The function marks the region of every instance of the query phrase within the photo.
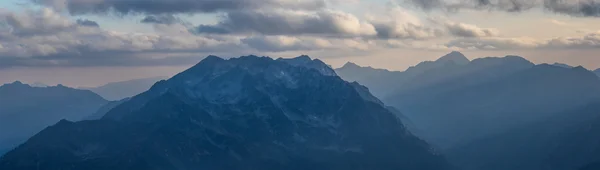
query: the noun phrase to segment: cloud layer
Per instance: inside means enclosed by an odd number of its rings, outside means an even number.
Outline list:
[[[483,10],[514,12],[519,12],[539,8],[544,9],[551,12],[581,17],[600,17],[600,1],[596,0],[458,0],[460,1],[452,0],[400,0],[412,4],[417,7],[427,10],[457,11],[462,9]]]
[[[465,38],[453,40],[445,44],[448,47],[454,47],[464,49],[489,50],[505,50],[528,49],[550,50],[571,49],[585,49],[600,48],[600,32],[592,32],[583,36],[577,37],[560,37],[544,40],[539,40],[527,37],[505,38],[496,37],[482,38]]]
[[[150,0],[62,0],[31,0],[35,3],[48,6],[58,10],[66,10],[74,15],[89,14],[108,14],[113,13],[122,15],[133,14],[149,14],[153,15],[157,14],[198,13],[212,13],[222,11],[234,11],[248,9],[255,9],[262,8],[266,9],[277,8],[300,9],[305,9],[310,10],[315,9],[324,8],[326,4],[324,0]]]

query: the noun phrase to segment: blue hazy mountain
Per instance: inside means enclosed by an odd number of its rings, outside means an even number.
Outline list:
[[[91,88],[82,88],[87,89],[92,91],[98,94],[108,100],[115,101],[121,100],[127,98],[132,97],[143,92],[148,90],[153,84],[159,81],[168,78],[166,77],[150,77],[152,78],[137,79],[119,82],[113,82],[102,86]]]
[[[500,58],[490,58],[476,59],[465,65],[448,65],[433,69],[409,79],[403,77],[395,78],[403,80],[403,84],[397,84],[383,100],[387,104],[398,108],[415,127],[413,132],[432,144],[442,149],[442,153],[447,153],[451,161],[466,169],[507,170],[561,170],[576,169],[594,161],[600,161],[600,152],[592,149],[600,146],[600,137],[596,137],[597,132],[589,127],[594,124],[600,124],[600,119],[596,118],[600,109],[600,80],[595,74],[582,67],[568,67],[544,64],[536,65],[520,57],[508,56]],[[396,83],[393,77],[388,77],[388,82]],[[374,83],[358,81],[362,84]],[[586,135],[586,133],[596,133],[593,135]],[[382,80],[376,83],[386,82]],[[375,90],[367,85],[371,90]],[[378,88],[382,86],[372,86]]]
[[[600,69],[597,69],[593,71],[596,75],[600,76]]]
[[[129,100],[131,98],[127,98],[117,101],[110,101],[98,109],[97,111],[83,119],[84,120],[95,120],[100,119],[107,113],[114,108],[123,103]]]
[[[362,67],[350,62],[345,64],[344,66],[335,70],[338,75],[348,81],[355,81],[367,86],[374,95],[380,98],[389,97],[386,95],[394,94],[390,92],[398,91],[404,85],[410,82],[414,78],[430,71],[445,67],[457,67],[467,65],[470,61],[461,53],[455,51],[441,57],[435,61],[426,61],[409,68],[405,71],[391,71],[383,69],[377,69],[370,67]]]
[[[273,59],[266,57],[247,56],[225,60],[214,56],[209,56],[196,65],[168,80],[158,82],[150,89],[117,106],[99,120],[75,122],[64,120],[46,129],[0,159],[0,169],[33,169],[40,166],[49,169],[196,169],[293,170],[354,170],[371,169],[384,170],[399,169],[422,170],[440,170],[451,169],[447,162],[426,143],[408,132],[399,119],[365,88],[357,83],[348,83],[337,76],[333,70],[319,60],[312,60],[306,56],[293,59]]]
[[[63,119],[76,121],[88,116],[96,111],[100,107],[108,102],[104,99],[91,91],[85,90],[79,90],[67,87],[61,85],[48,87],[32,87],[17,81],[13,83],[0,86],[0,152],[9,150],[48,126],[52,125]]]
[[[600,116],[598,112],[600,109],[600,102],[596,102],[574,109],[564,110],[554,116],[524,125],[499,134],[488,136],[452,149],[449,153],[449,158],[466,170],[475,170],[479,169],[500,170],[508,169],[519,170],[567,170],[576,169],[587,166],[591,167],[592,162],[600,161],[600,133]]]
[[[551,64],[554,66],[566,68],[572,68],[574,67],[567,64],[561,63],[553,63],[555,64]]]
[[[388,104],[401,109],[416,125],[424,133],[422,137],[432,143],[445,149],[450,148],[456,144],[499,132],[523,124],[545,118],[555,112],[575,108],[590,103],[600,97],[600,82],[594,74],[581,67],[569,69],[547,65],[540,65],[525,69],[527,67],[515,67],[516,63],[510,64],[510,61],[507,66],[481,70],[433,84],[425,85],[418,80],[412,81],[417,85],[404,91],[398,91],[395,96],[384,99]],[[437,76],[448,71],[433,74]],[[423,79],[428,80],[431,76]]]

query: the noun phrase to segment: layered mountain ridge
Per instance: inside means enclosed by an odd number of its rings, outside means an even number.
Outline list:
[[[83,89],[90,90],[108,100],[117,101],[132,97],[138,94],[148,90],[153,84],[159,81],[168,78],[166,77],[151,77],[149,78],[137,79],[118,82],[114,82],[103,85],[98,87],[88,88],[80,88]]]
[[[453,169],[442,157],[425,142],[419,139],[406,130],[401,121],[364,87],[356,83],[349,83],[336,76],[334,71],[322,62],[303,56],[298,58],[273,60],[267,57],[247,56],[225,60],[215,56],[209,56],[198,64],[168,80],[158,82],[149,90],[117,106],[99,120],[73,122],[64,120],[46,129],[0,159],[0,169],[30,169],[37,165],[49,169],[258,169],[262,170],[275,169],[345,169],[376,169],[380,170],[393,169],[438,170]]]
[[[366,67],[354,66],[355,75],[384,75],[364,77],[350,75],[349,78],[367,86],[370,90],[388,92],[380,97],[384,103],[399,109],[414,126],[412,132],[437,147],[450,158],[451,162],[464,169],[511,170],[567,170],[576,169],[597,160],[600,156],[594,148],[600,146],[597,142],[599,138],[594,135],[585,135],[585,133],[594,133],[593,127],[600,119],[596,118],[600,96],[600,80],[595,74],[582,67],[568,67],[562,64],[542,64],[536,65],[521,57],[514,56],[492,57],[475,59],[464,65],[450,63],[439,67],[414,68],[428,70],[412,76],[406,72],[394,72]],[[350,71],[340,68],[335,71],[345,79]]]
[[[104,99],[91,91],[74,89],[62,85],[43,87],[35,87],[16,81],[16,82],[0,86],[0,151],[7,151],[15,147],[46,127],[54,124],[62,119],[67,119],[73,121],[78,121],[88,116],[96,111],[100,107],[108,102]]]

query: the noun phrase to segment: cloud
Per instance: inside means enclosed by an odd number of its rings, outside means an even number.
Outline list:
[[[566,49],[564,48],[574,49],[595,48],[600,48],[600,31],[595,32],[589,33],[581,37],[561,37],[550,39],[543,43],[542,48],[555,49],[559,48]]]
[[[365,50],[369,49],[371,44],[362,39],[322,37],[297,35],[288,36],[284,35],[197,35],[190,33],[185,25],[178,23],[169,25],[165,24],[153,24],[156,33],[130,33],[105,30],[99,27],[93,26],[95,22],[87,20],[72,20],[49,8],[42,8],[37,11],[31,10],[20,13],[2,11],[0,21],[3,25],[0,29],[0,69],[14,67],[63,67],[74,66],[81,67],[104,66],[141,66],[189,64],[199,60],[199,56],[204,56],[209,54],[240,55],[251,53],[285,52],[334,50],[341,51]],[[330,29],[338,31],[346,30],[345,34],[353,34],[352,30],[342,26]]]
[[[457,37],[496,37],[499,35],[499,31],[497,29],[491,28],[482,28],[475,25],[457,22],[453,21],[443,18],[430,18],[429,20],[438,25],[441,25],[449,34],[454,36]]]
[[[301,38],[285,36],[254,36],[252,37],[248,37],[241,40],[244,43],[255,49],[262,51],[272,52],[293,51],[300,51],[319,50],[328,48],[333,46],[328,40],[317,38]]]
[[[193,31],[200,34],[206,33],[219,34],[249,34],[276,35],[304,35],[327,36],[343,37],[366,36],[376,36],[375,28],[370,24],[359,19],[355,16],[351,14],[339,11],[332,10],[310,11],[304,11],[273,9],[275,10],[248,10],[228,12],[218,24],[214,25],[201,25]]]
[[[421,40],[444,36],[444,30],[433,25],[423,24],[418,17],[404,9],[397,6],[385,10],[380,13],[367,15],[366,19],[362,19],[352,14],[334,10],[305,11],[291,10],[250,10],[230,12],[226,13],[219,23],[212,25],[200,25],[191,31],[198,34],[222,34],[251,35],[255,34],[266,35],[305,36],[314,36],[338,38],[392,39],[408,39]],[[482,34],[491,33],[493,32],[485,32]]]
[[[547,21],[553,24],[561,26],[565,26],[569,25],[568,23],[554,19],[551,19]]]
[[[164,14],[172,14],[185,13],[189,14],[196,13],[212,13],[222,11],[233,11],[249,9],[271,9],[275,8],[296,9],[301,9],[310,10],[324,8],[326,4],[325,0],[151,0],[153,1],[145,0],[30,0],[35,3],[45,5],[53,8],[57,10],[66,10],[73,15],[92,14],[103,14],[115,13],[120,15],[135,14],[145,14],[149,15]]]
[[[179,18],[172,15],[168,15],[151,15],[147,16],[141,20],[141,23],[158,24],[163,24],[170,25],[178,23],[185,23],[184,21]]]
[[[441,29],[426,25],[421,22],[421,20],[412,13],[405,9],[394,5],[389,5],[392,6],[382,10],[383,13],[369,15],[368,18],[369,22],[373,24],[376,30],[378,37],[384,39],[413,39],[418,40],[423,39],[427,39],[439,36],[443,36],[444,33]]]
[[[581,17],[600,17],[600,1],[596,0],[463,0],[459,1],[453,0],[401,0],[424,10],[439,10],[453,12],[464,9],[498,11],[513,12],[519,12],[529,10],[536,8],[541,8],[551,12]]]
[[[99,24],[97,22],[85,19],[78,19],[77,18],[76,23],[82,26],[95,27],[99,27]]]
[[[368,50],[372,48],[374,44],[370,41],[366,41],[362,39],[334,38],[329,38],[327,39],[323,38],[300,36],[253,36],[244,38],[240,41],[243,43],[254,49],[265,52],[276,52],[299,51],[356,51],[354,52],[364,51]]]
[[[46,8],[44,8],[39,11],[27,10],[21,13],[14,13],[8,12],[4,13],[0,13],[0,24],[5,25],[11,28],[10,30],[4,30],[5,34],[7,32],[15,36],[26,36],[45,35],[68,31],[73,31],[78,28],[77,25],[73,24],[67,20],[63,18],[55,12]]]
[[[117,65],[128,65],[159,64],[153,61],[162,61],[166,64],[173,63],[180,63],[176,57],[167,60],[165,56],[182,56],[203,53],[216,53],[222,51],[236,52],[231,49],[239,51],[250,50],[238,40],[240,39],[230,38],[224,38],[218,39],[209,37],[197,36],[184,32],[177,33],[155,34],[128,33],[109,31],[93,26],[93,21],[88,22],[84,20],[72,21],[48,8],[44,8],[37,11],[26,11],[22,13],[2,12],[0,22],[4,26],[0,28],[0,63],[0,68],[19,66],[91,66],[112,64]]]
[[[464,49],[489,50],[503,50],[526,49],[552,50],[561,49],[581,49],[600,48],[600,31],[596,32],[592,32],[580,37],[560,37],[544,40],[538,40],[526,37],[508,38],[489,37],[483,38],[465,38],[452,40],[444,45],[448,47],[454,47]]]

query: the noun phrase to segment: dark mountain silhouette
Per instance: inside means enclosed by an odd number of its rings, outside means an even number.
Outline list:
[[[115,101],[121,100],[127,98],[132,97],[143,92],[148,90],[153,84],[159,81],[168,78],[166,77],[150,77],[152,78],[137,79],[119,82],[108,83],[108,84],[102,86],[91,88],[82,88],[87,89],[92,91],[98,94],[108,100]]]
[[[304,57],[287,60],[273,60],[267,57],[248,56],[226,60],[210,55],[197,65],[165,81],[158,82],[148,91],[134,97],[111,110],[100,120],[73,122],[64,120],[46,129],[0,159],[0,169],[33,169],[40,166],[49,169],[222,169],[267,170],[271,169],[302,170],[308,169],[319,170],[406,169],[417,170],[438,170],[451,169],[444,159],[433,151],[430,146],[407,131],[398,118],[362,86],[356,83],[348,83],[337,77],[333,71],[321,62]]]
[[[600,69],[597,69],[593,71],[596,75],[600,76]]]
[[[47,127],[56,123],[62,119],[76,121],[88,116],[93,113],[100,107],[108,102],[104,99],[91,91],[73,89],[61,85],[50,87],[32,87],[17,81],[13,83],[0,86],[0,151],[6,151],[25,141],[36,133]]]
[[[600,169],[600,162],[593,162],[595,163],[591,163],[580,168],[579,170],[596,170]]]

